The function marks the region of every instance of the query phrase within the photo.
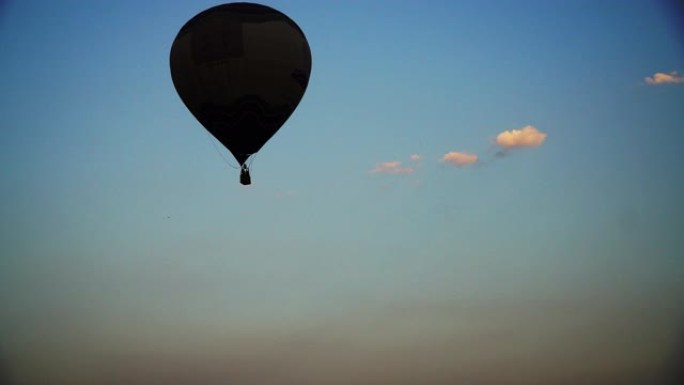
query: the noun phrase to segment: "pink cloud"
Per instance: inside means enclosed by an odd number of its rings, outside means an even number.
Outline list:
[[[668,74],[659,72],[654,74],[653,76],[648,76],[644,78],[645,82],[650,85],[658,85],[671,84],[684,83],[684,76],[680,76],[676,71],[672,71],[672,72]]]
[[[444,162],[453,164],[459,166],[467,166],[476,163],[478,160],[478,156],[471,154],[459,152],[449,152],[442,157],[441,161]]]
[[[413,168],[404,166],[403,167],[400,161],[391,161],[387,162],[378,163],[371,171],[370,169],[370,174],[381,174],[379,173],[388,174],[410,174],[414,172]]]
[[[496,143],[500,146],[507,149],[510,148],[525,148],[523,147],[531,148],[540,146],[545,141],[547,134],[540,131],[533,126],[529,125],[521,129],[517,130],[504,131],[496,137]]]
[[[411,155],[410,158],[411,161],[416,162],[420,161],[422,158],[422,156],[421,155],[416,153]]]

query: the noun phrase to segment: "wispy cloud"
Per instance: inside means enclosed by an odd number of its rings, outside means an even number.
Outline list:
[[[500,133],[495,137],[495,142],[498,147],[494,154],[494,158],[503,158],[509,155],[509,150],[517,148],[533,148],[542,145],[547,137],[546,133],[540,131],[535,127],[530,124],[520,129],[508,130]],[[403,164],[402,161],[396,160],[378,163],[369,171],[369,174],[414,174],[424,166],[423,162],[423,155],[419,153],[412,153],[408,158],[407,165]],[[441,156],[439,160],[442,163],[447,163],[459,167],[465,167],[475,165],[483,166],[489,163],[489,159],[482,160],[478,155],[470,153],[457,151],[451,151]]]
[[[369,174],[410,174],[414,172],[413,168],[402,165],[400,161],[390,161],[388,162],[384,162],[376,164],[374,168],[370,170]]]
[[[455,152],[450,152],[442,156],[441,161],[447,163],[453,164],[457,166],[467,166],[476,163],[478,160],[478,156],[476,155],[461,152],[457,152],[453,151]]]
[[[504,131],[497,135],[496,140],[496,144],[505,149],[518,148],[531,148],[540,146],[545,141],[547,134],[540,131],[533,126],[529,125],[521,129]]]
[[[684,76],[680,76],[676,71],[673,71],[668,74],[660,72],[656,73],[652,76],[648,76],[644,78],[645,82],[650,85],[660,85],[671,84],[684,83]]]

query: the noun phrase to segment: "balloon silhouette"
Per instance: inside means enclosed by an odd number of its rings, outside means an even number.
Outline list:
[[[311,69],[311,52],[306,38],[296,23],[284,14],[267,6],[250,3],[229,3],[210,8],[196,15],[181,28],[173,43],[170,54],[170,67],[173,83],[182,101],[199,122],[221,143],[230,151],[241,166],[241,183],[247,185],[251,183],[247,159],[256,152],[280,129],[296,108],[303,96],[309,81]]]

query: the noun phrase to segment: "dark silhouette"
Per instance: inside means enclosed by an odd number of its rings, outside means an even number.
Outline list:
[[[311,55],[308,43],[302,31],[292,20],[282,13],[267,6],[249,3],[230,3],[208,9],[195,16],[182,27],[173,43],[170,55],[171,76],[175,87],[182,101],[201,124],[231,152],[241,166],[241,184],[250,184],[248,158],[259,150],[281,127],[297,107],[307,87],[311,70]]]
[[[684,329],[679,332],[679,333],[673,342],[672,351],[669,353],[665,364],[663,376],[661,383],[664,385],[673,385],[684,384]]]
[[[10,385],[14,383],[10,381],[12,380],[10,378],[9,368],[1,355],[0,357],[0,385]]]

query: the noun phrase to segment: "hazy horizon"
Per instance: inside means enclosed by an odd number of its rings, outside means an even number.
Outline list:
[[[2,124],[0,198],[0,383],[13,385],[66,384],[430,384],[676,384],[684,359],[684,172],[684,38],[679,10],[666,1],[513,1],[267,1],[296,21],[310,42],[313,64],[309,87],[293,116],[257,155],[252,166],[252,187],[241,186],[233,169],[175,92],[169,73],[169,50],[179,28],[198,12],[220,3],[208,1],[22,1],[0,4],[0,115]]]

